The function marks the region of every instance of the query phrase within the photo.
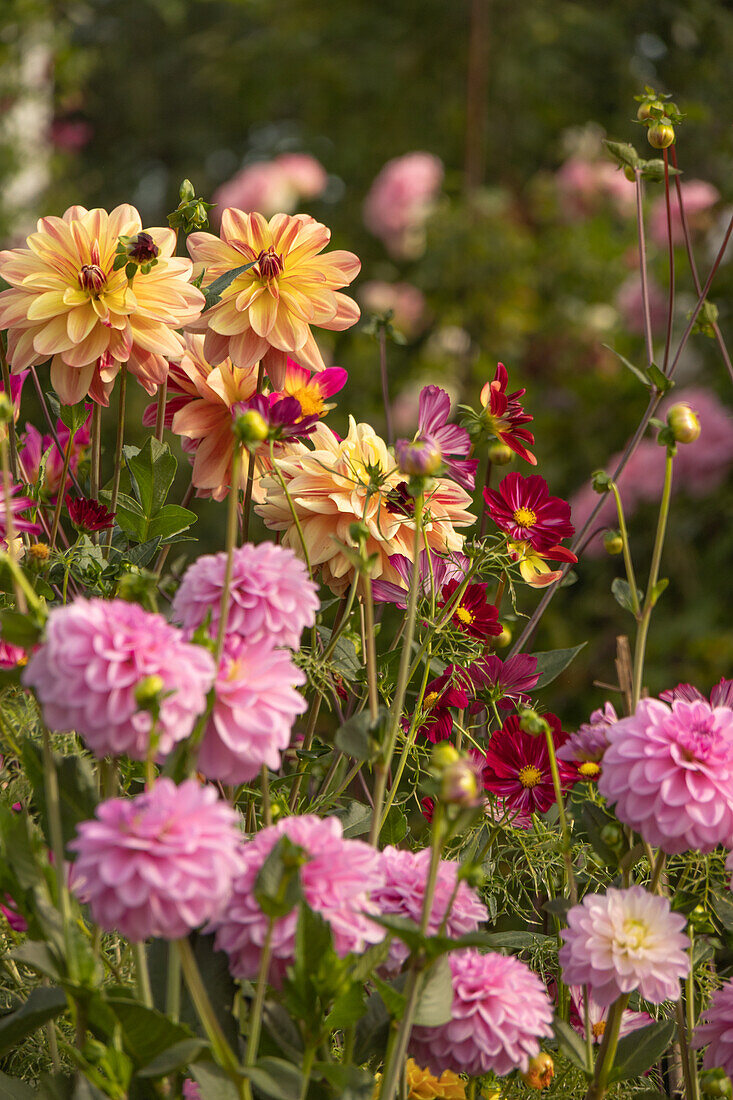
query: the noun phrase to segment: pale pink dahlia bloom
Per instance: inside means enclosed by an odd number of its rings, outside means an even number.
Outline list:
[[[389,846],[382,851],[382,867],[385,878],[384,884],[372,893],[372,898],[382,915],[407,917],[417,923],[421,920],[425,891],[430,865],[431,853],[429,849],[412,852]],[[427,929],[429,936],[437,933],[443,921],[447,908],[451,905],[444,931],[447,936],[457,938],[466,933],[476,931],[480,922],[488,919],[488,912],[474,890],[461,881],[454,896],[460,864],[449,860],[441,860]],[[408,947],[401,941],[393,937],[388,958],[383,968],[386,973],[393,974],[398,972],[408,955]]]
[[[637,989],[645,1000],[658,1004],[666,1000],[677,1000],[680,994],[679,981],[689,973],[688,938],[684,932],[685,917],[672,912],[667,898],[651,894],[638,884],[623,890],[609,888],[605,895],[587,895],[582,903],[571,908],[567,917],[568,927],[560,932],[565,942],[558,955],[566,985],[588,985],[594,1001],[601,1006],[608,1006],[624,994]]]
[[[227,634],[241,636],[252,644],[264,642],[273,645],[298,648],[303,629],[313,625],[319,605],[316,585],[310,580],[306,567],[293,551],[269,541],[256,545],[247,543],[234,551]],[[189,567],[173,600],[172,615],[187,630],[197,629],[211,612],[210,631],[215,635],[220,616],[220,605],[226,570],[226,552],[200,557]]]
[[[609,745],[604,754],[598,791],[613,805],[618,819],[636,830],[644,840],[670,854],[693,850],[709,853],[719,844],[728,843],[733,835],[733,710],[726,707],[712,707],[705,701],[686,702],[676,701],[670,706],[655,699],[642,699],[633,716],[621,720],[607,729]]]
[[[529,1059],[539,1052],[539,1038],[551,1036],[552,1007],[544,983],[518,958],[494,953],[483,954],[471,949],[452,952],[449,957],[453,981],[452,1018],[448,1023],[437,1027],[417,1026],[413,1030],[409,1046],[410,1053],[421,1066],[426,1066],[436,1075],[447,1069],[477,1077],[492,1072],[502,1077],[516,1068],[526,1072]]]
[[[219,913],[229,900],[233,879],[241,865],[241,838],[236,811],[218,797],[215,788],[189,779],[177,787],[170,778],[161,778],[148,790],[132,799],[115,798],[98,805],[95,818],[80,824],[77,837],[69,845],[78,854],[71,872],[71,886],[81,901],[89,903],[93,920],[107,931],[116,931],[137,943],[153,936],[169,939],[181,938]]]
[[[714,993],[710,1004],[705,1014],[703,1021],[695,1030],[692,1046],[698,1049],[707,1046],[704,1056],[704,1069],[713,1069],[722,1067],[729,1076],[733,1073],[733,978]]]
[[[306,682],[306,675],[293,663],[289,651],[231,636],[226,643],[216,682],[216,700],[203,737],[197,763],[198,770],[208,778],[231,784],[247,783],[258,775],[264,765],[276,772],[280,767],[280,754],[289,746],[292,723],[306,708],[306,701],[294,688]]]
[[[362,952],[368,945],[382,941],[385,931],[368,918],[380,911],[370,895],[382,885],[380,854],[364,842],[342,838],[342,826],[336,817],[321,819],[311,815],[284,818],[275,825],[261,830],[242,850],[244,868],[234,881],[232,896],[225,912],[211,926],[216,932],[216,948],[227,953],[232,974],[237,978],[254,979],[258,972],[261,952],[269,922],[255,899],[254,886],[263,864],[280,837],[286,836],[303,850],[308,858],[299,871],[303,896],[309,907],[326,919],[330,925],[336,952],[342,958],[351,951]],[[275,922],[270,980],[279,986],[287,966],[293,962],[298,908]]]
[[[76,730],[97,757],[127,755],[140,761],[147,757],[153,719],[148,710],[141,709],[135,692],[148,677],[160,677],[162,685],[159,715],[156,725],[157,759],[165,758],[176,743],[188,737],[206,705],[206,696],[215,679],[214,659],[206,649],[186,642],[181,632],[162,618],[124,600],[78,599],[71,604],[50,610],[45,641],[31,657],[23,676],[23,683],[36,691],[47,726],[57,730]]]

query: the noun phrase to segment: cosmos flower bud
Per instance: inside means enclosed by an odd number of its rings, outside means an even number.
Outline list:
[[[461,757],[458,751],[449,741],[444,740],[437,743],[432,750],[430,761],[431,768],[436,772],[441,773],[446,768],[460,761]]]
[[[535,737],[546,735],[550,730],[550,726],[546,719],[539,715],[533,710],[529,708],[524,708],[519,712],[520,728],[525,732]]]
[[[488,456],[492,464],[502,466],[512,462],[514,458],[515,452],[506,444],[497,442],[492,444],[488,450]]]
[[[522,1080],[531,1090],[542,1090],[550,1086],[554,1075],[554,1061],[549,1053],[542,1051],[537,1055],[530,1059],[527,1071],[520,1074]]]
[[[685,403],[677,403],[670,408],[667,415],[667,423],[673,434],[676,442],[686,444],[695,442],[701,434],[701,427],[699,418],[692,408]]]
[[[465,807],[476,805],[479,790],[476,770],[469,759],[461,759],[444,768],[441,776],[440,798],[442,802]]]
[[[428,435],[420,435],[412,441],[404,440],[398,440],[395,445],[395,451],[400,471],[406,475],[418,477],[435,475],[440,469],[442,465],[442,454],[439,446]]]
[[[263,416],[257,411],[253,409],[249,409],[234,418],[233,426],[235,434],[240,442],[247,447],[256,446],[267,439],[269,434],[269,428]]]
[[[609,492],[611,488],[612,478],[603,470],[595,470],[591,476],[591,482],[593,490],[600,494]]]
[[[619,532],[615,530],[608,530],[604,533],[603,540],[604,548],[609,555],[616,555],[622,552],[623,548],[623,540]]]

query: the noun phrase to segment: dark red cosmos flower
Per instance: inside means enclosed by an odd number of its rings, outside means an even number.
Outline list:
[[[67,494],[65,501],[71,522],[76,529],[83,532],[96,532],[111,529],[114,525],[115,514],[110,512],[105,506],[96,499],[79,498],[74,499]]]
[[[521,425],[531,422],[533,417],[525,412],[519,401],[526,391],[522,389],[506,394],[508,375],[503,363],[499,363],[493,381],[484,386],[480,395],[480,400],[484,408],[482,419],[499,440],[532,465],[536,465],[536,457],[527,450],[525,444],[534,445],[534,435]]]
[[[497,607],[487,602],[487,583],[469,583],[466,588],[452,614],[452,622],[460,630],[471,637],[484,640],[492,636],[499,636],[502,632],[502,627],[498,621]],[[442,602],[439,606],[442,610],[449,603],[460,585],[460,581],[453,579],[443,586],[441,594]]]
[[[417,731],[417,735],[434,744],[450,737],[453,729],[453,717],[449,708],[454,707],[463,709],[468,705],[470,684],[465,671],[459,667],[452,664],[446,667],[444,673],[427,683],[422,705],[424,719]],[[402,722],[405,729],[409,728],[409,724],[406,720]]]
[[[513,471],[504,477],[496,491],[485,487],[484,496],[488,513],[495,523],[515,541],[528,543],[540,552],[546,552],[556,547],[562,539],[572,537],[575,529],[570,520],[570,505],[560,498],[550,496],[546,481],[538,475],[523,476]]]
[[[467,670],[477,694],[486,695],[502,709],[507,709],[529,701],[529,695],[539,679],[536,657],[529,654],[521,653],[503,660],[495,655],[484,656],[471,663]]]
[[[504,800],[504,805],[510,812],[517,811],[523,814],[544,813],[556,802],[545,736],[535,737],[521,729],[519,719],[513,715],[507,719],[502,728],[494,733],[486,750],[483,775],[484,788]],[[565,791],[578,780],[577,770],[562,761],[558,761],[561,784]],[[544,718],[549,722],[556,747],[560,746],[568,737],[562,730],[560,720],[554,714],[544,714]]]

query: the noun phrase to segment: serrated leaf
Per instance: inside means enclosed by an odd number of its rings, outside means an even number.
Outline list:
[[[75,405],[61,405],[60,410],[60,419],[73,435],[82,427],[90,414],[85,407],[85,402],[83,401]]]
[[[359,802],[353,801],[344,809],[337,809],[332,816],[338,817],[341,822],[344,838],[351,839],[362,836],[370,831],[372,815],[371,807]]]
[[[553,1029],[561,1052],[579,1069],[588,1074],[587,1058],[584,1040],[566,1021],[556,1017],[553,1022]]]
[[[673,1038],[676,1027],[674,1019],[659,1021],[637,1030],[619,1040],[613,1068],[610,1075],[611,1082],[620,1081],[642,1076],[661,1056],[668,1048]]]
[[[225,291],[237,277],[254,267],[258,260],[256,260],[226,272],[211,283],[208,288],[203,290],[205,301],[203,311],[208,310],[218,302]]]
[[[336,732],[334,743],[339,750],[356,760],[367,761],[373,759],[375,755],[376,747],[370,734],[373,726],[369,710],[363,710],[346,721]]]
[[[628,143],[613,142],[604,139],[604,144],[612,156],[620,165],[635,168],[639,167],[643,163],[642,159],[632,145]]]
[[[399,844],[407,834],[408,830],[408,821],[406,815],[399,806],[393,805],[390,809],[380,832],[380,843],[382,846],[391,845],[395,846]]]
[[[611,587],[612,594],[619,605],[626,610],[634,614],[634,608],[631,590],[629,583],[625,579],[619,578],[614,578]],[[643,592],[637,588],[637,596],[640,606],[643,599]]]
[[[576,647],[539,652],[532,655],[537,659],[537,671],[540,676],[534,688],[539,689],[551,683],[575,658],[582,649],[586,646],[588,642],[584,642]]]
[[[57,987],[41,987],[32,991],[26,1001],[22,1006],[0,1018],[0,1054],[11,1051],[24,1039],[46,1023],[61,1014],[67,1008],[67,999],[63,990]]]
[[[146,532],[149,539],[159,538],[163,541],[188,529],[198,518],[195,512],[178,505],[168,504],[162,506],[151,519]]]
[[[163,505],[174,479],[177,467],[177,462],[167,443],[161,443],[151,435],[140,449],[128,445],[123,449],[126,465],[131,477],[135,494],[145,516],[149,519],[156,514]]]

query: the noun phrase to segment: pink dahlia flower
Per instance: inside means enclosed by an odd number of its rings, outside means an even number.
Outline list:
[[[382,240],[391,254],[397,258],[416,258],[424,249],[424,227],[433,207],[442,183],[444,169],[441,160],[431,153],[415,151],[393,159],[385,164],[373,182],[364,202],[363,215],[365,224],[370,231]]]
[[[715,991],[702,1023],[695,1030],[692,1046],[698,1049],[707,1046],[704,1056],[704,1068],[711,1069],[722,1067],[729,1076],[733,1074],[733,979],[729,979],[721,988]]]
[[[660,698],[664,701],[670,703],[677,701],[693,702],[697,700],[706,701],[706,698],[698,688],[688,683],[681,683],[675,688],[660,693]],[[712,688],[709,698],[711,707],[727,707],[733,709],[733,680],[722,677],[718,684]]]
[[[302,630],[313,625],[319,605],[316,585],[309,579],[306,567],[293,551],[270,542],[264,542],[257,545],[248,543],[235,550],[227,627],[227,635],[239,635],[252,644],[264,642],[278,646],[299,647]],[[202,625],[210,613],[210,630],[215,633],[219,622],[221,596],[224,585],[226,565],[226,552],[199,557],[188,569],[174,598],[172,608],[173,618],[189,631]]]
[[[568,927],[560,932],[565,942],[559,953],[564,982],[569,985],[588,985],[594,1001],[601,1006],[608,1006],[624,994],[638,989],[643,999],[658,1004],[666,1000],[677,1000],[680,995],[679,981],[689,973],[688,938],[683,931],[686,922],[683,916],[672,912],[667,898],[651,894],[638,884],[622,891],[610,887],[605,895],[586,895],[582,903],[571,908],[567,917]]]
[[[176,743],[186,738],[206,705],[206,696],[214,681],[215,664],[208,650],[185,641],[182,633],[159,616],[123,600],[77,599],[71,604],[50,610],[45,641],[31,657],[23,676],[24,685],[34,688],[42,707],[45,721],[51,729],[77,731],[97,757],[125,755],[141,761],[147,757],[153,720],[148,710],[141,709],[135,694],[143,681],[158,676],[162,682],[158,720],[155,727],[158,760],[166,757]]]
[[[0,540],[7,539],[11,530],[15,536],[24,532],[37,535],[41,530],[40,525],[23,516],[23,512],[36,506],[36,502],[26,496],[18,496],[21,486],[10,481],[8,496],[9,496],[9,512],[8,510],[2,474],[0,474]]]
[[[383,884],[380,854],[362,841],[343,839],[341,823],[334,817],[321,819],[311,815],[284,818],[275,825],[262,830],[243,846],[243,869],[235,879],[232,896],[225,912],[211,925],[216,934],[216,947],[228,954],[231,973],[237,978],[254,979],[258,972],[261,952],[269,922],[255,899],[254,885],[263,864],[280,837],[286,836],[303,850],[307,859],[299,871],[302,892],[308,906],[330,923],[335,951],[342,957],[353,951],[360,952],[384,938],[385,931],[370,920],[369,915],[380,911],[370,895]],[[270,980],[279,986],[287,966],[293,962],[298,909],[275,921]]]
[[[382,851],[382,867],[385,878],[384,884],[372,893],[372,898],[382,915],[407,917],[419,924],[421,919],[431,856],[429,848],[415,853],[389,846]],[[436,887],[428,924],[428,935],[436,935],[450,906],[449,915],[443,932],[454,939],[478,929],[479,923],[488,919],[488,912],[474,890],[464,882],[459,883],[456,891],[460,864],[449,860],[440,860]],[[386,974],[397,974],[409,953],[407,945],[393,937],[390,947],[390,952],[383,968]]]
[[[503,1077],[514,1069],[527,1070],[529,1059],[539,1052],[539,1038],[551,1036],[552,1007],[544,983],[518,958],[494,953],[482,954],[474,950],[460,950],[449,955],[453,981],[452,1019],[439,1027],[414,1027],[409,1046],[410,1053],[421,1066],[426,1066],[436,1075],[448,1069],[477,1077],[491,1072]]]
[[[718,844],[728,843],[733,835],[733,711],[727,707],[712,707],[704,701],[689,703],[676,701],[670,706],[656,699],[642,699],[633,716],[623,719],[607,729],[609,745],[604,754],[599,791],[614,806],[618,819],[635,829],[645,841],[671,854],[692,850],[711,852]]]
[[[247,165],[233,177],[218,188],[212,198],[220,211],[232,206],[247,212],[257,211],[269,218],[280,211],[291,213],[305,200],[319,197],[325,189],[328,181],[327,172],[315,158],[303,153],[280,154],[270,161],[260,161]]]
[[[216,682],[216,700],[202,740],[197,765],[203,776],[230,784],[249,782],[257,776],[264,764],[274,772],[280,769],[280,754],[288,747],[293,719],[306,709],[306,702],[294,687],[306,683],[305,673],[293,664],[289,652],[246,640],[240,637],[230,636],[226,644]]]
[[[71,886],[81,901],[89,903],[93,920],[107,931],[116,931],[137,943],[153,936],[169,939],[181,938],[218,914],[229,900],[233,879],[241,865],[242,841],[236,812],[217,796],[216,788],[189,779],[177,787],[170,778],[161,778],[148,790],[132,799],[115,798],[99,804],[94,819],[80,823],[77,836],[69,846],[78,854],[71,872]]]

